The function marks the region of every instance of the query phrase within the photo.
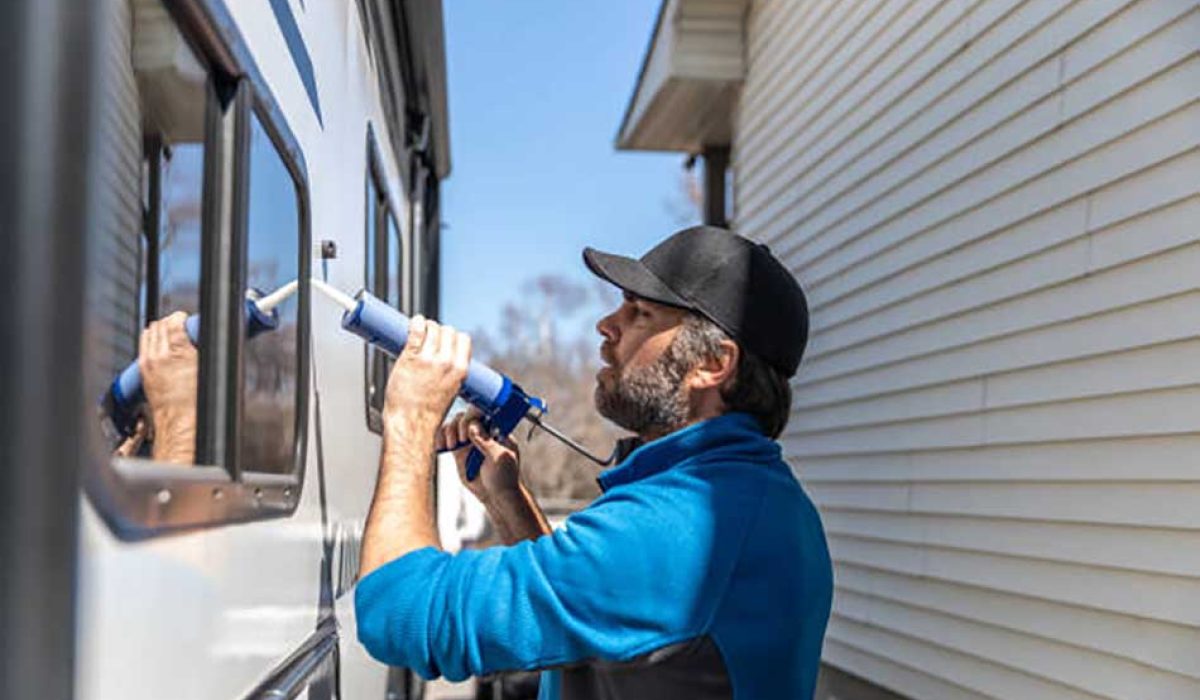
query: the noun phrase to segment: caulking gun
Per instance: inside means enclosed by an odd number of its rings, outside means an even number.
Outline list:
[[[544,430],[580,454],[601,465],[608,465],[613,460],[598,458],[557,430],[545,423],[542,416],[549,410],[543,400],[529,394],[508,377],[472,359],[460,393],[462,398],[480,410],[484,428],[495,440],[507,437],[523,419]],[[312,279],[313,286],[323,292],[343,308],[342,327],[393,356],[398,356],[407,341],[409,322],[408,317],[363,289],[352,297],[317,279]],[[466,475],[468,480],[474,480],[483,462],[483,455],[473,447],[467,458]],[[449,448],[456,449],[466,444]]]
[[[145,399],[140,371],[137,361],[133,361],[115,378],[101,401],[102,408],[107,415],[115,432],[123,438],[131,437],[136,431],[139,409]],[[261,297],[254,289],[247,292],[245,302],[247,330],[247,338],[252,338],[264,332],[273,330],[278,326],[279,318],[275,308],[294,293],[299,285],[294,279],[267,295]],[[198,344],[200,336],[200,315],[193,314],[187,318],[184,325],[186,334],[193,344]]]

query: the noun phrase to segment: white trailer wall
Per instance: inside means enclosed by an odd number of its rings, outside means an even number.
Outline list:
[[[824,651],[828,664],[917,698],[1200,698],[1200,103],[1200,6],[1193,0],[964,0],[910,2],[758,0],[746,19],[747,66],[734,137],[736,225],[742,233],[769,243],[801,280],[810,296],[814,334],[798,379],[785,450],[822,510],[836,562],[836,600]]]

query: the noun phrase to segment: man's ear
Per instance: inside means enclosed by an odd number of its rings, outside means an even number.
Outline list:
[[[712,388],[721,388],[733,380],[740,358],[740,348],[734,341],[726,339],[720,342],[719,349],[715,356],[706,358],[692,370],[687,380],[692,391]]]

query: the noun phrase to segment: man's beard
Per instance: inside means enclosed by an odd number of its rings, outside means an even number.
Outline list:
[[[651,365],[623,370],[614,369],[611,387],[598,380],[594,395],[596,408],[600,414],[622,428],[640,435],[663,435],[686,425],[689,415],[688,395],[683,383],[689,368],[672,344]]]

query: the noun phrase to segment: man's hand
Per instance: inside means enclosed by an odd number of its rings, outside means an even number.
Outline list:
[[[198,352],[187,335],[184,326],[187,315],[182,312],[176,312],[160,320],[150,323],[140,336],[138,363],[154,428],[152,457],[157,461],[185,464],[193,464],[195,452],[198,372]]]
[[[127,458],[132,457],[137,454],[144,442],[146,441],[149,429],[146,422],[143,418],[139,418],[136,423],[136,427],[133,435],[123,441],[114,452],[115,456]]]
[[[516,444],[509,438],[501,442],[491,438],[483,429],[480,412],[473,407],[467,411],[457,414],[443,425],[437,436],[436,448],[440,451],[463,445],[453,452],[461,481],[472,494],[486,505],[495,500],[515,495],[520,487],[519,468],[519,451]],[[478,449],[485,458],[476,479],[468,481],[466,475],[466,460],[472,448]]]
[[[533,496],[520,480],[519,451],[513,440],[496,441],[484,431],[478,410],[473,408],[457,415],[445,424],[438,433],[436,444],[438,449],[447,449],[463,443],[469,443],[454,452],[460,479],[467,489],[483,503],[505,543],[512,544],[527,539],[534,539],[551,531],[549,524]],[[485,459],[474,481],[468,481],[466,475],[466,461],[472,447],[480,451]]]
[[[384,437],[378,480],[363,535],[359,575],[365,577],[384,564],[417,549],[440,546],[435,523],[432,490],[435,439],[441,422],[465,379],[470,357],[470,337],[464,334],[418,316],[411,319],[407,342],[390,375],[383,409]]]
[[[411,318],[407,341],[389,376],[383,413],[385,429],[385,443],[399,439],[410,439],[428,428],[431,438],[443,419],[466,378],[471,352],[471,338],[449,326],[442,326],[421,316]]]

